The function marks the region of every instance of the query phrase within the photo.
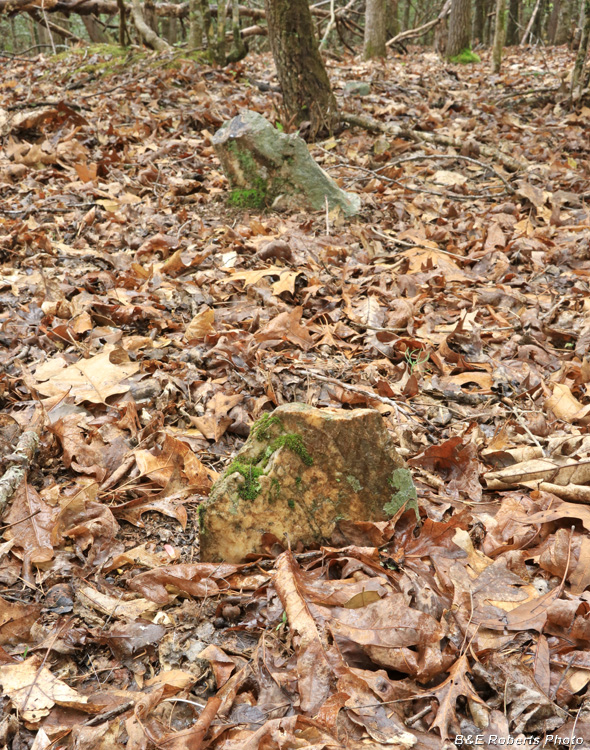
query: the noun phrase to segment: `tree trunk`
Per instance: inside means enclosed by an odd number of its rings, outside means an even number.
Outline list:
[[[483,42],[486,47],[491,47],[493,43],[493,25],[492,20],[495,16],[495,8],[497,0],[486,0],[486,13],[484,27],[484,31]]]
[[[410,18],[411,4],[411,0],[406,0],[406,2],[404,10],[403,31],[410,30]]]
[[[536,0],[536,3],[533,9],[533,11],[528,24],[520,42],[521,45],[525,45],[530,33],[540,8],[541,0]]]
[[[217,9],[216,29],[215,40],[211,48],[211,52],[214,62],[221,66],[226,65],[226,43],[225,38],[226,30],[227,0],[218,0]]]
[[[446,56],[450,59],[460,54],[462,51],[470,49],[471,43],[471,0],[452,0],[449,22],[449,30],[447,42]]]
[[[547,4],[545,0],[541,0],[539,7],[531,32],[531,43],[542,39],[544,23],[544,18]]]
[[[81,19],[85,27],[91,42],[94,43],[103,43],[107,42],[107,37],[106,35],[96,21],[94,16],[81,16]]]
[[[476,0],[475,7],[475,15],[473,29],[473,38],[479,42],[483,43],[484,39],[484,34],[486,15],[486,4],[485,0]]]
[[[518,33],[520,14],[520,0],[509,0],[509,10],[507,24],[507,34],[506,45],[511,46],[516,45],[518,40]]]
[[[583,7],[584,17],[580,42],[574,66],[572,77],[572,84],[571,88],[572,102],[575,103],[581,98],[584,88],[586,80],[585,69],[585,63],[588,53],[590,38],[590,0],[585,0]]]
[[[561,7],[561,0],[553,0],[553,4],[551,13],[549,17],[547,32],[547,40],[550,45],[554,45],[555,43]]]
[[[572,37],[572,26],[573,8],[574,4],[573,0],[561,0],[561,8],[557,25],[556,35],[554,40],[556,45],[570,44]]]
[[[173,46],[177,42],[178,38],[177,29],[177,19],[173,17],[168,17],[166,18],[162,18],[160,22],[162,35],[169,45]]]
[[[144,18],[140,0],[132,0],[132,15],[134,24],[140,36],[149,47],[159,52],[170,51],[169,45],[155,33],[155,32],[146,22]]]
[[[505,41],[506,31],[506,0],[496,0],[495,29],[492,55],[493,69],[493,74],[499,74],[501,67],[502,53]]]
[[[227,56],[227,62],[230,63],[236,62],[244,58],[248,51],[248,47],[241,35],[240,20],[240,10],[238,0],[232,0],[232,43],[231,48]]]
[[[385,0],[366,0],[366,6],[363,56],[365,60],[386,56],[386,28],[385,13],[386,7]]]
[[[336,101],[331,89],[330,82],[318,49],[318,45],[307,0],[265,0],[266,13],[271,47],[283,96],[283,103],[287,117],[297,126],[306,121],[310,121],[310,134],[312,138],[323,132],[332,132],[339,127],[339,115]]]
[[[398,15],[398,0],[388,0],[389,6],[389,10],[386,16],[386,35],[388,39],[396,36],[401,31]]]

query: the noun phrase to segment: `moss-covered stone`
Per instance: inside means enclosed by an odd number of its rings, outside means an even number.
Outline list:
[[[266,414],[253,425],[248,439],[220,480],[215,483],[202,516],[201,541],[201,559],[212,561],[239,561],[250,553],[261,552],[261,537],[268,532],[291,544],[317,545],[327,543],[338,519],[387,520],[393,499],[392,488],[409,502],[412,494],[411,476],[396,451],[378,411],[317,409],[303,404],[290,404],[278,408],[271,414]],[[395,474],[398,469],[403,470],[403,475]]]
[[[247,111],[223,125],[213,137],[214,148],[232,189],[228,200],[233,206],[258,208],[275,205],[279,202],[282,207],[300,210],[323,210],[327,199],[330,209],[339,205],[346,215],[355,215],[360,207],[360,200],[357,195],[343,191],[326,172],[321,169],[312,158],[305,142],[295,135],[289,135],[279,132],[263,117],[258,113]]]

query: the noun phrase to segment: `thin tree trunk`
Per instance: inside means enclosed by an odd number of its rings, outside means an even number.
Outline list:
[[[201,0],[189,0],[189,26],[188,43],[191,50],[199,49],[203,43],[204,20],[203,15],[203,10]]]
[[[365,60],[386,56],[386,32],[385,11],[386,9],[385,0],[366,0],[366,6],[363,56]]]
[[[93,16],[81,16],[81,19],[87,31],[89,38],[92,43],[103,43],[107,41],[107,37]]]
[[[470,49],[471,43],[471,0],[452,0],[449,22],[449,30],[446,53],[447,58],[452,58],[458,55],[465,50]]]
[[[386,15],[386,35],[388,39],[395,36],[401,31],[398,15],[398,0],[388,0],[389,4],[389,11]]]
[[[561,0],[553,0],[553,7],[548,21],[547,38],[549,45],[554,45],[555,44],[561,7]]]
[[[243,38],[241,33],[240,22],[240,13],[239,0],[232,0],[232,43],[231,48],[227,56],[227,62],[230,63],[236,62],[244,58],[248,51],[248,47]]]
[[[283,102],[287,117],[296,125],[308,120],[310,124],[310,134],[312,138],[322,132],[332,132],[339,127],[339,116],[337,104],[331,89],[330,82],[318,49],[318,45],[307,0],[265,0],[266,14],[271,47],[283,96]]]
[[[406,2],[404,10],[403,31],[406,31],[410,29],[410,18],[411,4],[411,0],[406,0]]]
[[[226,65],[226,43],[225,39],[226,29],[227,0],[218,0],[217,11],[217,20],[215,41],[211,51],[215,62],[219,65]]]
[[[529,22],[519,44],[524,45],[529,35],[534,23],[541,4],[541,0],[537,0],[535,5],[531,16]]]
[[[572,26],[573,8],[574,4],[573,0],[561,0],[561,8],[556,32],[555,43],[557,45],[569,44],[571,42],[572,34]]]
[[[507,36],[506,45],[511,46],[517,44],[518,38],[518,32],[520,12],[520,0],[509,0],[509,10],[507,24]]]
[[[140,0],[132,0],[132,17],[136,28],[141,38],[143,39],[147,46],[159,52],[165,52],[170,50],[170,46],[162,39],[154,31],[146,22],[144,18]]]
[[[495,28],[492,56],[493,68],[493,74],[499,74],[501,69],[502,53],[505,41],[506,31],[506,0],[496,0]]]
[[[126,24],[126,12],[127,10],[124,3],[124,0],[117,0],[117,3],[119,11],[119,43],[122,48],[126,47],[126,45],[129,39],[129,33]]]
[[[473,38],[478,41],[483,43],[484,39],[484,33],[486,17],[486,4],[485,0],[476,0],[475,7],[475,16],[473,28]]]
[[[583,10],[585,14],[580,42],[573,70],[571,92],[572,102],[575,103],[581,98],[586,80],[585,69],[585,64],[588,53],[590,38],[590,0],[585,0]]]
[[[541,0],[537,14],[532,28],[531,35],[531,41],[538,40],[542,38],[544,18],[547,4],[545,0]]]

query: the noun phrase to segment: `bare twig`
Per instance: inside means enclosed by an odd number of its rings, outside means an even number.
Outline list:
[[[463,144],[459,139],[448,136],[442,134],[415,130],[390,124],[384,124],[373,118],[360,116],[346,113],[342,113],[341,118],[343,122],[375,132],[381,132],[389,135],[403,137],[409,140],[421,143],[435,143],[439,145],[451,146],[460,150]],[[508,169],[513,172],[524,170],[530,166],[528,162],[521,161],[496,148],[476,142],[477,147],[482,155],[495,159],[501,163]]]
[[[3,513],[8,503],[24,478],[31,462],[38,448],[39,442],[39,427],[34,428],[23,433],[18,442],[14,453],[8,456],[9,461],[13,463],[6,471],[0,480],[0,516]]]

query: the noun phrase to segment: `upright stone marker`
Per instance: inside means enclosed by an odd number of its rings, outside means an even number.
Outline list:
[[[232,188],[229,201],[236,206],[262,208],[278,204],[283,208],[298,210],[324,210],[327,200],[330,210],[339,205],[345,215],[352,216],[360,211],[360,199],[358,195],[343,191],[328,174],[318,166],[309,153],[306,142],[295,135],[287,135],[278,131],[261,115],[252,111],[246,111],[224,124],[213,136],[214,148]]]
[[[297,403],[282,406],[255,423],[248,439],[223,476],[214,485],[200,515],[201,560],[239,562],[248,554],[262,551],[261,538],[264,533],[272,533],[283,543],[311,545],[327,543],[338,519],[387,521],[402,505],[416,508],[416,493],[410,473],[396,452],[381,415],[376,411],[367,409],[347,410],[321,409]]]

